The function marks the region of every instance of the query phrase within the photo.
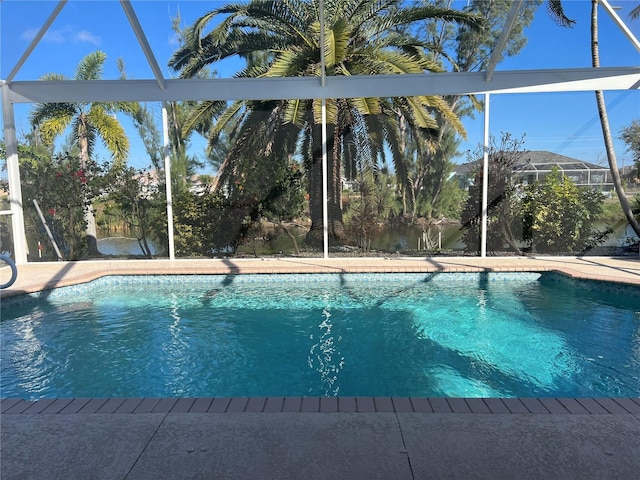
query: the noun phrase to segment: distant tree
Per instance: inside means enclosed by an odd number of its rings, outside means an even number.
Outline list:
[[[506,243],[514,252],[520,253],[518,242],[520,235],[520,227],[517,221],[519,217],[519,206],[517,194],[520,183],[516,175],[515,169],[520,159],[526,152],[522,149],[523,139],[518,139],[507,133],[503,133],[499,145],[493,137],[490,142],[488,158],[488,189],[487,196],[488,200],[487,225],[487,251],[503,251]],[[476,153],[476,169],[473,183],[469,189],[469,194],[461,215],[462,226],[466,229],[463,239],[467,251],[478,253],[481,249],[482,206],[482,195],[483,175],[482,160],[483,152],[479,149]]]
[[[445,181],[442,186],[441,191],[436,204],[434,207],[434,217],[440,219],[444,218],[454,220],[459,220],[468,197],[467,192],[460,187],[458,179],[455,176]]]
[[[108,194],[107,202],[111,202],[117,206],[119,219],[125,223],[137,240],[141,250],[146,257],[152,258],[152,251],[149,244],[149,236],[152,230],[151,222],[153,212],[162,211],[164,202],[159,201],[158,187],[152,176],[147,172],[130,167],[111,170],[105,187]]]
[[[296,162],[290,161],[288,165],[280,171],[280,176],[277,178],[269,196],[263,202],[263,208],[261,215],[268,220],[274,222],[289,238],[292,242],[295,251],[298,255],[300,252],[296,237],[293,232],[289,227],[289,224],[294,221],[303,213],[304,203],[304,190],[302,185],[304,181],[304,176],[301,166]]]
[[[415,200],[415,213],[428,219],[442,216],[443,205],[451,202],[453,198],[443,198],[443,193],[450,192],[450,189],[445,190],[445,185],[455,166],[451,159],[457,155],[461,137],[445,122],[439,119],[440,126],[438,130],[431,133],[430,138],[427,136],[425,144],[421,150],[421,154],[417,155],[412,170],[412,193]]]
[[[627,146],[627,151],[630,152],[634,161],[635,173],[636,177],[640,177],[640,120],[636,119],[628,126],[623,128],[620,134],[619,138],[623,140]]]
[[[188,188],[198,169],[204,166],[198,155],[188,153],[193,136],[196,132],[204,135],[211,124],[187,125],[187,121],[198,107],[198,102],[181,102],[171,101],[163,103],[167,113],[169,144],[169,153],[171,169],[172,186],[174,190]],[[134,126],[143,142],[152,164],[157,171],[162,173],[159,178],[164,183],[164,170],[165,150],[161,131],[158,127],[159,113],[151,108],[146,104],[138,104],[136,109],[130,113]],[[171,27],[181,44],[184,40],[184,32],[180,25],[181,19],[179,14],[171,19]],[[209,78],[216,73],[204,68],[198,75],[199,78]],[[126,75],[124,62],[119,58],[118,67],[120,71],[120,78],[125,79]]]
[[[595,91],[596,99],[607,157],[615,190],[626,218],[636,235],[640,237],[640,225],[636,219],[625,193],[617,162],[616,153],[613,144],[611,130],[608,118],[604,94],[602,90]],[[598,19],[597,15],[598,7],[598,0],[592,0],[591,17],[591,38],[592,64],[594,68],[600,68],[600,63],[598,29]]]
[[[346,230],[350,240],[364,251],[369,250],[372,237],[381,229],[380,225],[388,218],[391,207],[393,194],[390,186],[391,178],[387,169],[377,169],[375,165],[369,164],[359,169],[357,180],[358,184],[357,194],[350,200],[345,217]]]

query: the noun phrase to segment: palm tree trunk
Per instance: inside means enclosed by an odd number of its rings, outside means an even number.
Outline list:
[[[342,153],[341,149],[342,143],[341,133],[338,127],[334,125],[333,134],[327,141],[328,143],[327,149],[329,156],[328,160],[329,188],[329,196],[328,200],[329,232],[330,238],[333,242],[342,243],[345,238],[342,210],[342,190],[341,161]]]
[[[315,247],[322,246],[323,238],[323,213],[322,168],[322,135],[321,125],[312,125],[312,142],[311,163],[308,174],[309,205],[311,222],[311,226],[309,231],[306,236],[306,243]]]
[[[604,143],[614,187],[624,214],[629,223],[638,237],[640,237],[640,226],[634,216],[628,202],[622,183],[618,167],[609,124],[603,90],[599,90],[595,92],[598,111],[603,134]],[[598,0],[592,0],[591,21],[591,38],[592,64],[594,68],[600,68],[598,38],[598,19],[597,14]]]
[[[91,204],[85,206],[84,215],[86,226],[85,232],[87,243],[89,256],[98,256],[100,255],[97,244],[97,231],[95,217]],[[81,167],[85,173],[86,172],[89,161],[89,152],[88,139],[86,135],[80,134],[79,142],[80,146],[80,153]]]

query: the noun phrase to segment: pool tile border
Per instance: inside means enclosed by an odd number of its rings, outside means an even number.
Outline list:
[[[44,399],[33,401],[7,398],[0,401],[0,413],[5,414],[56,414],[129,413],[133,414],[156,413],[435,413],[458,414],[603,414],[608,415],[629,414],[640,415],[640,398],[466,398],[418,397],[222,397],[209,398],[108,398]]]
[[[245,273],[241,274],[201,273],[186,274],[182,273],[160,274],[133,273],[121,274],[106,273],[92,280],[31,292],[26,292],[4,298],[2,304],[5,308],[36,302],[42,298],[50,299],[89,294],[94,288],[133,285],[183,285],[195,282],[212,282],[213,277],[224,285],[232,276],[234,284],[244,285],[269,283],[273,282],[314,284],[341,283],[388,283],[390,279],[400,282],[413,282],[423,277],[436,284],[458,283],[468,281],[477,281],[481,276],[491,284],[518,281],[526,282],[541,281],[589,290],[605,291],[609,293],[640,297],[640,289],[638,285],[613,282],[582,278],[573,278],[564,273],[556,271],[504,271],[497,269],[469,271],[398,272],[394,273],[387,272],[303,273]]]
[[[370,274],[393,273],[533,273],[554,272],[568,280],[575,279],[592,281],[599,289],[604,284],[611,286],[630,285],[640,287],[640,271],[637,258],[629,257],[436,257],[419,258],[403,257],[360,258],[356,257],[323,259],[319,258],[268,258],[253,259],[146,260],[114,260],[50,263],[31,263],[20,267],[19,280],[11,289],[0,290],[0,298],[4,299],[10,297],[49,291],[57,288],[87,283],[104,277],[137,275],[208,275],[281,274],[366,273]],[[621,260],[629,263],[621,264]]]

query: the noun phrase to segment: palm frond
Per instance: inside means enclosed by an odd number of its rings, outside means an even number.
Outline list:
[[[68,80],[65,76],[61,74],[52,73],[48,73],[39,78],[41,79],[39,80],[46,81],[61,81]]]
[[[326,120],[328,124],[333,124],[335,125],[338,119],[338,108],[337,103],[335,99],[326,99]],[[313,122],[319,126],[322,122],[322,103],[320,99],[314,99],[312,102]]]
[[[236,121],[237,117],[241,115],[246,108],[245,103],[241,101],[236,101],[231,104],[223,113],[218,116],[215,124],[210,132],[210,137],[215,137],[232,122]]]
[[[220,101],[205,101],[199,103],[189,110],[189,116],[185,119],[181,129],[182,135],[185,136],[197,128],[204,123],[208,123],[211,119],[217,117],[223,111],[226,106],[226,102]]]
[[[562,0],[547,0],[547,10],[550,17],[559,25],[565,27],[571,27],[575,24],[574,20],[568,18],[564,12],[564,9],[562,4]]]
[[[42,140],[47,145],[52,145],[57,137],[62,134],[71,123],[73,118],[73,114],[67,113],[66,114],[44,118],[37,123],[37,129]]]
[[[34,127],[38,127],[46,120],[52,119],[57,117],[61,117],[61,119],[68,119],[64,125],[63,131],[71,122],[70,118],[77,114],[79,110],[73,103],[43,103],[41,104],[36,104],[29,114],[29,118],[30,124]]]
[[[454,130],[464,138],[466,138],[466,132],[464,127],[459,118],[453,110],[447,100],[440,96],[432,95],[419,97],[423,104],[443,117]]]
[[[117,164],[122,164],[127,158],[129,151],[129,141],[125,131],[120,122],[103,109],[94,104],[87,114],[87,120],[112,155]]]
[[[296,99],[294,100],[289,100],[285,102],[285,112],[283,118],[283,122],[291,123],[299,127],[303,127],[307,120],[307,108],[308,101],[304,100]]]
[[[379,98],[355,98],[351,99],[349,103],[362,115],[375,115],[380,114],[382,110],[381,107]]]
[[[279,77],[296,76],[299,72],[301,67],[305,66],[307,58],[302,50],[294,47],[281,52],[263,75],[265,77]]]
[[[102,79],[104,63],[107,57],[105,53],[101,51],[97,51],[89,54],[82,58],[76,69],[75,80],[97,80]]]

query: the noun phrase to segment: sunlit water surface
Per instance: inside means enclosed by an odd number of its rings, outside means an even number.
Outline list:
[[[577,286],[554,275],[523,274],[469,274],[361,275],[335,275],[146,277],[121,277],[122,283],[115,285],[112,280],[97,281],[67,294],[63,288],[36,302],[2,306],[0,396],[30,399],[77,397],[344,396],[549,397],[640,397],[640,294],[637,290],[607,291]]]

